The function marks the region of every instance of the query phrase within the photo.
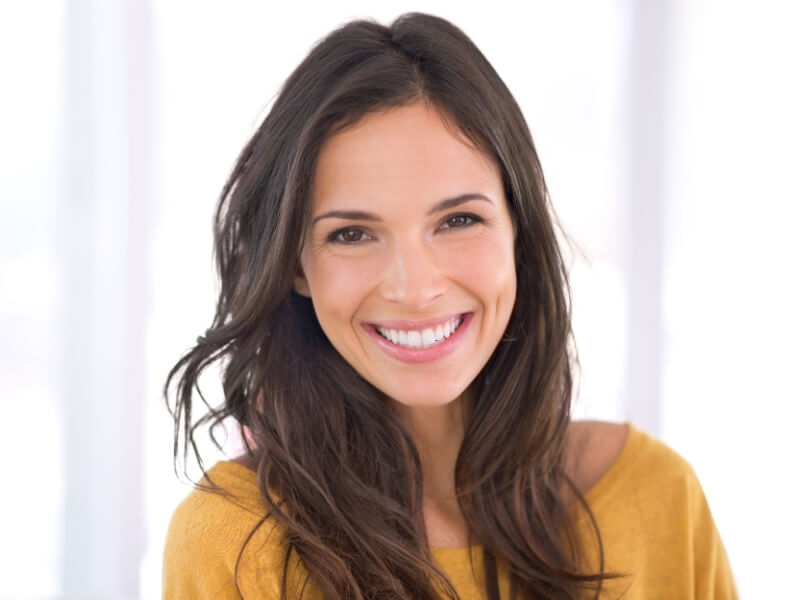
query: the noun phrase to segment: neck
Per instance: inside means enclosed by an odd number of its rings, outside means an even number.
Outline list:
[[[454,475],[456,459],[463,439],[465,427],[465,398],[462,396],[445,405],[420,407],[401,405],[396,406],[399,416],[403,420],[411,435],[420,458],[422,469],[424,496],[427,500],[438,502],[455,501]]]

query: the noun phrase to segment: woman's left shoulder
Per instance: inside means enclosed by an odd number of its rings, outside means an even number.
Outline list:
[[[567,473],[580,491],[584,493],[597,484],[619,459],[628,440],[631,428],[627,424],[623,424],[599,421],[572,421],[568,427],[566,461]]]
[[[634,477],[640,482],[651,479],[663,483],[669,481],[676,483],[680,481],[691,487],[698,485],[694,471],[686,460],[669,446],[642,430],[628,423],[614,423],[598,421],[573,421],[568,431],[567,456],[567,471],[583,494],[616,480]]]
[[[680,597],[703,599],[719,598],[734,599],[738,596],[726,553],[698,478],[689,463],[669,446],[632,424],[617,424],[592,421],[571,422],[568,438],[568,464],[572,465],[572,477],[591,509],[592,522],[601,530],[608,570],[632,574],[619,580],[623,588],[629,586],[625,598]],[[583,512],[578,519],[585,531],[592,531]]]
[[[617,501],[634,493],[639,498],[648,498],[662,505],[669,500],[675,503],[688,505],[692,509],[701,509],[706,503],[702,486],[692,466],[682,455],[665,443],[643,430],[629,423],[621,424],[588,421],[573,423],[570,436],[573,456],[567,455],[572,467],[570,474],[581,492],[593,505],[608,501]]]

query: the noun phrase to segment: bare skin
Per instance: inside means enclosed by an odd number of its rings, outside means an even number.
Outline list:
[[[423,479],[426,492],[423,501],[423,511],[430,546],[434,548],[449,548],[464,547],[468,545],[467,527],[455,498],[453,479],[455,460],[461,440],[459,436],[451,433],[459,429],[449,428],[449,435],[441,436],[436,427],[436,410],[432,409],[430,414],[415,413],[415,422],[410,423],[417,439],[423,467]],[[569,427],[567,437],[567,471],[581,493],[585,493],[599,481],[612,465],[621,452],[627,438],[628,430],[627,425],[595,421],[573,421]],[[249,456],[243,455],[236,458],[232,461],[255,471],[255,466]],[[569,492],[564,492],[569,505],[575,501],[574,495]],[[440,424],[447,419],[443,413],[438,415]],[[454,413],[450,411],[449,419],[454,418]]]
[[[397,409],[412,435],[420,456],[423,480],[423,513],[430,546],[435,548],[462,547],[469,545],[467,534],[468,529],[456,499],[454,476],[456,458],[463,438],[464,424],[463,404],[461,399],[445,405],[429,407],[408,407],[398,404]]]
[[[467,527],[455,497],[453,474],[458,447],[436,448],[429,446],[427,451],[420,452],[423,463],[423,480],[426,490],[423,502],[423,510],[430,546],[434,548],[464,547],[468,545]],[[595,485],[609,469],[621,452],[627,437],[627,426],[618,424],[595,421],[576,421],[571,423],[568,431],[566,464],[567,472],[580,492],[585,493]],[[568,504],[572,504],[576,499],[572,491],[564,490],[565,498]]]

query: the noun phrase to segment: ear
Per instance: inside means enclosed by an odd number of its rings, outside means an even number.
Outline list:
[[[294,278],[294,282],[293,289],[297,294],[310,298],[310,289],[306,278],[301,268],[298,267],[298,270]]]

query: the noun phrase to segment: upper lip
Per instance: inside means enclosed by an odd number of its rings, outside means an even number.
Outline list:
[[[374,321],[366,324],[384,329],[407,330],[422,330],[428,328],[434,328],[440,325],[444,325],[454,319],[459,318],[467,313],[459,312],[461,313],[455,313],[445,316],[436,317],[424,320],[404,320]]]

